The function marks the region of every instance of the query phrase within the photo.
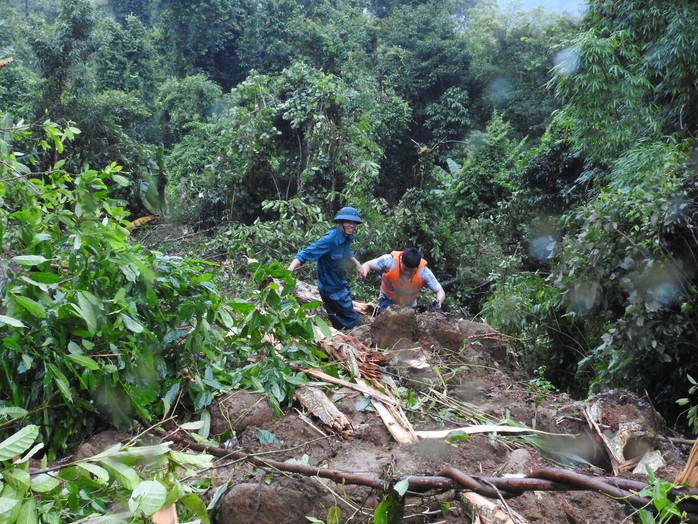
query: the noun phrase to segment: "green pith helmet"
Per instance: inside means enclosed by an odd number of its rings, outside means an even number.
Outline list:
[[[333,220],[334,222],[343,221],[351,221],[359,223],[362,223],[358,210],[352,207],[342,207],[339,211]]]

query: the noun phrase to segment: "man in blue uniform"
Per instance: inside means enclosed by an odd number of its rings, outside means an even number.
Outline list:
[[[354,309],[347,276],[352,264],[355,269],[357,279],[364,279],[366,272],[362,265],[356,258],[351,246],[355,230],[362,221],[358,211],[352,207],[343,207],[332,220],[338,225],[312,244],[298,252],[288,268],[292,272],[307,261],[317,261],[317,285],[331,324],[337,329],[349,329],[359,325],[358,315]]]

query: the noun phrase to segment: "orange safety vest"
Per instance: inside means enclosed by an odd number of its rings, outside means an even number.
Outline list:
[[[418,268],[414,273],[410,280],[401,280],[400,257],[403,251],[393,251],[391,254],[395,262],[395,267],[384,273],[382,277],[381,286],[381,292],[394,303],[401,306],[410,306],[418,297],[420,291],[424,283],[424,279],[419,274],[421,269],[427,265],[426,260],[421,259]]]

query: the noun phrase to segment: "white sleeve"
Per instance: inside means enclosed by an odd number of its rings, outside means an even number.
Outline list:
[[[435,293],[441,290],[442,287],[434,275],[428,267],[423,267],[423,273],[422,277],[426,286]]]

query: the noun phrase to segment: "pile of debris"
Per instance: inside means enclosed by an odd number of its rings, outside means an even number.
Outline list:
[[[292,524],[303,522],[372,522],[377,507],[392,499],[389,522],[510,524],[539,523],[632,522],[631,514],[643,507],[653,510],[652,499],[641,491],[648,483],[647,470],[670,483],[681,476],[695,487],[695,456],[686,464],[680,457],[686,446],[662,435],[662,421],[650,404],[626,392],[611,391],[581,402],[550,391],[542,397],[532,390],[505,337],[487,325],[452,317],[441,312],[417,313],[410,309],[390,309],[350,333],[336,333],[318,343],[350,379],[340,379],[316,368],[304,370],[312,380],[297,390],[294,404],[281,417],[275,416],[264,396],[238,390],[216,401],[211,410],[211,437],[219,436],[220,446],[202,445],[178,433],[166,436],[183,447],[206,451],[218,457],[209,501],[221,522]],[[681,501],[681,510],[698,515],[698,507]],[[669,492],[672,498],[698,493],[697,489]]]

